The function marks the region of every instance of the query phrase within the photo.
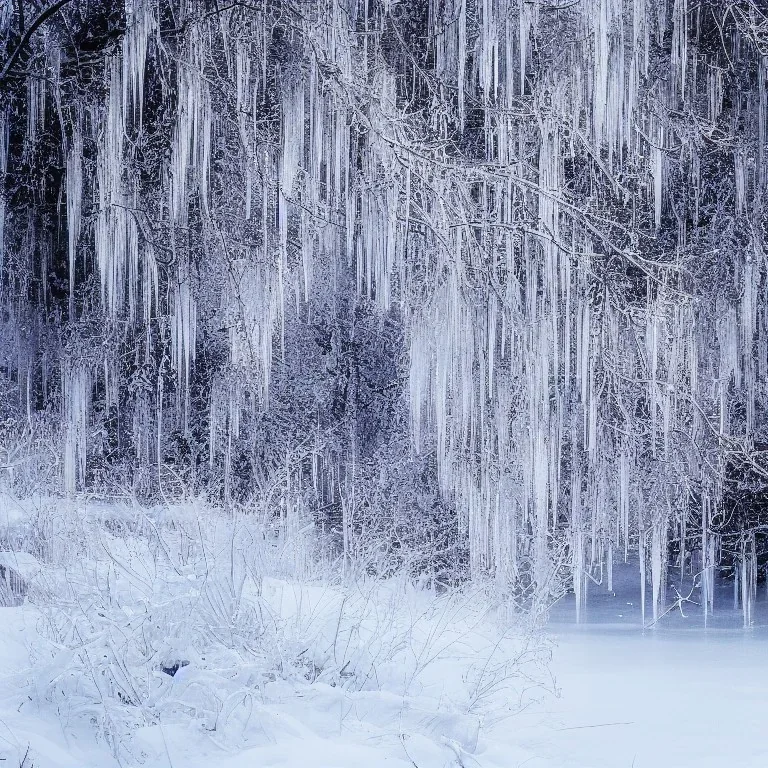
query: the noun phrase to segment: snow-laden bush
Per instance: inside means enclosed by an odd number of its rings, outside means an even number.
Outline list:
[[[126,507],[87,507],[43,504],[9,520],[3,538],[19,547],[25,542],[45,564],[31,584],[31,594],[41,613],[40,638],[33,646],[32,692],[39,703],[54,705],[70,725],[82,720],[96,726],[117,754],[129,744],[131,734],[140,726],[178,717],[191,718],[212,731],[218,730],[248,686],[259,685],[280,666],[277,623],[265,620],[259,596],[260,573],[265,563],[277,557],[262,531],[217,514],[198,515],[194,510],[174,510],[173,518],[159,511],[146,512]],[[187,681],[182,691],[172,675],[180,669],[185,670]]]
[[[314,565],[300,529],[293,540],[252,518],[195,506],[148,510],[116,505],[45,504],[15,522],[16,529],[44,531],[34,539],[41,567],[29,590],[40,612],[39,637],[32,645],[33,668],[26,679],[31,697],[42,707],[54,707],[67,728],[93,727],[121,759],[140,764],[153,753],[146,734],[159,727],[186,726],[224,748],[245,747],[267,737],[279,703],[289,700],[298,708],[327,709],[331,699],[342,720],[361,720],[387,737],[415,734],[439,744],[447,738],[454,749],[474,752],[484,721],[519,710],[531,692],[546,683],[547,648],[535,633],[499,627],[486,592],[479,586],[439,594],[407,578],[345,580]]]

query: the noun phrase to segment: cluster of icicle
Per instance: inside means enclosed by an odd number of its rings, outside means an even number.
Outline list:
[[[566,162],[586,162],[614,205],[650,211],[649,227],[659,227],[668,205],[670,154],[686,158],[698,199],[698,144],[673,133],[668,115],[682,105],[706,133],[724,109],[722,71],[691,43],[696,11],[686,0],[583,0],[558,6],[514,0],[428,0],[429,75],[406,55],[398,72],[377,46],[377,31],[397,25],[407,1],[319,0],[284,12],[306,65],[301,75],[282,82],[281,127],[278,144],[264,140],[261,107],[272,62],[266,59],[272,21],[263,10],[231,10],[183,26],[194,5],[181,2],[175,17],[184,34],[176,90],[176,120],[159,210],[174,231],[186,228],[190,196],[199,199],[213,258],[221,258],[231,363],[251,372],[248,386],[222,378],[212,385],[210,409],[211,462],[238,437],[240,409],[268,401],[272,355],[284,345],[285,314],[331,286],[315,281],[315,267],[322,258],[356,274],[356,290],[387,310],[397,306],[407,326],[410,349],[409,391],[414,451],[436,448],[442,491],[461,508],[474,572],[493,572],[502,591],[526,577],[542,595],[561,566],[571,567],[579,606],[588,582],[605,563],[610,583],[614,553],[639,552],[644,585],[648,564],[654,619],[663,603],[669,536],[685,537],[688,516],[675,507],[687,478],[702,490],[698,523],[707,609],[712,607],[712,572],[719,544],[707,528],[723,490],[697,447],[730,433],[730,384],[746,400],[746,439],[755,427],[756,402],[768,379],[768,316],[758,297],[765,278],[765,256],[755,240],[716,306],[702,306],[682,291],[678,272],[647,257],[642,239],[616,246],[601,225],[601,211],[575,207],[569,196]],[[73,294],[81,221],[83,131],[92,130],[98,142],[94,244],[105,310],[135,323],[158,312],[158,272],[148,223],[141,219],[138,183],[123,174],[126,136],[140,126],[148,46],[161,38],[154,0],[126,0],[128,31],[104,64],[106,100],[98,117],[81,114],[66,150],[67,217]],[[262,232],[258,249],[224,241],[212,195],[212,150],[224,120],[237,126],[241,147],[231,169],[240,186],[224,204]],[[198,296],[192,268],[181,252],[174,257],[169,307],[173,367],[183,396],[195,360]],[[73,491],[81,474],[89,373],[65,365],[66,485]],[[647,284],[643,304],[595,287],[610,257],[631,264]],[[745,216],[764,180],[763,162],[734,150],[735,216]],[[226,53],[215,69],[236,97],[231,115],[213,115],[209,77],[213,39]],[[402,81],[430,78],[433,106],[424,119],[407,116]],[[482,104],[484,147],[480,158],[452,150],[450,137],[464,129]],[[666,78],[654,80],[649,71],[652,49],[672,38]],[[42,81],[29,79],[28,133],[39,130]],[[148,415],[138,427],[137,452],[150,452]],[[760,158],[765,144],[765,87],[759,99]],[[754,580],[748,568],[741,580],[747,604]],[[677,246],[686,246],[685,222],[681,222]],[[5,125],[0,122],[0,164],[3,160]]]

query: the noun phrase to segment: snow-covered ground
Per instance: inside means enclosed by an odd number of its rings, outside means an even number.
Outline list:
[[[561,692],[483,732],[475,751],[460,752],[465,768],[631,768],[764,768],[768,763],[765,717],[768,703],[768,638],[763,632],[719,631],[702,636],[679,632],[644,635],[626,631],[558,628],[553,665]],[[453,743],[414,734],[413,719],[400,713],[401,701],[377,693],[345,698],[332,688],[320,685],[308,695],[285,689],[284,700],[254,714],[264,735],[259,745],[231,754],[197,731],[173,726],[150,729],[142,736],[149,754],[145,766],[184,768],[253,768],[357,768],[456,767]],[[29,746],[28,768],[80,768],[117,765],[103,744],[98,744],[88,731],[72,730],[53,713],[39,710],[9,683],[4,684],[0,705],[0,755],[16,768]],[[29,663],[23,635],[25,608],[2,609],[0,658],[4,676],[13,676]],[[434,727],[455,735],[455,723],[445,720]]]
[[[765,768],[768,764],[768,638],[764,594],[756,607],[756,625],[745,631],[725,584],[706,628],[693,603],[663,618],[653,630],[641,630],[633,567],[616,568],[615,592],[594,588],[581,624],[574,624],[572,597],[554,608],[547,638],[520,628],[502,631],[480,590],[441,596],[405,583],[342,585],[276,574],[281,569],[252,540],[240,550],[246,528],[227,538],[208,515],[199,522],[198,549],[179,532],[194,533],[194,514],[168,524],[153,518],[142,532],[131,520],[105,522],[104,511],[47,512],[43,528],[60,546],[46,548],[40,579],[34,554],[18,561],[38,602],[0,608],[0,759],[7,768],[134,768],[469,768]],[[28,535],[41,533],[39,511],[35,523],[26,512],[13,519]],[[267,574],[254,582],[251,569],[257,561]],[[82,537],[78,558],[70,547],[78,530]],[[238,620],[213,626],[234,610]],[[182,660],[185,664],[170,676],[167,667]],[[165,549],[152,549],[159,535]]]

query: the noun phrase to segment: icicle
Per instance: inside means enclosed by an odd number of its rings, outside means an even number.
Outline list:
[[[283,105],[283,127],[281,177],[282,194],[286,199],[290,199],[293,193],[294,185],[304,152],[304,90],[302,86],[297,85],[287,89]]]
[[[73,131],[72,143],[67,154],[66,163],[67,217],[69,268],[69,318],[71,322],[75,319],[74,306],[74,298],[77,246],[80,233],[83,186],[82,164],[83,158],[83,139],[79,124],[75,124]]]
[[[672,17],[673,25],[671,55],[671,71],[675,89],[680,100],[685,100],[686,74],[688,55],[687,16],[688,12],[687,0],[674,0],[674,7]]]
[[[595,0],[597,7],[593,12],[595,25],[594,36],[594,50],[593,59],[595,70],[593,83],[592,104],[593,113],[592,118],[592,126],[595,144],[599,151],[603,141],[608,103],[607,87],[608,83],[608,70],[611,60],[608,40],[609,30],[608,8],[609,4],[608,0]]]
[[[580,531],[576,531],[573,543],[573,560],[572,564],[573,574],[573,586],[575,595],[576,617],[576,622],[580,624],[583,611],[586,605],[586,582],[587,578],[584,567],[584,534]]]
[[[620,518],[620,527],[622,531],[624,544],[624,562],[628,562],[629,534],[629,507],[630,503],[629,474],[629,458],[625,449],[622,449],[619,459],[619,496]]]
[[[652,609],[654,626],[658,620],[665,597],[664,588],[666,574],[667,520],[665,515],[661,515],[659,519],[655,521],[652,527],[651,566],[652,596],[653,604]]]
[[[44,124],[46,112],[47,81],[37,77],[29,77],[27,81],[27,114],[26,133],[24,145],[25,154],[32,150],[37,142],[38,132],[44,128]]]
[[[679,523],[680,527],[680,550],[679,554],[680,560],[680,583],[683,584],[685,579],[685,564],[688,556],[687,543],[687,516],[684,512],[680,517]]]
[[[647,560],[647,551],[646,536],[647,532],[642,515],[641,507],[642,501],[638,494],[638,518],[637,522],[638,526],[638,547],[640,586],[641,618],[641,623],[644,628],[646,624],[646,610]]]
[[[746,190],[745,167],[744,156],[741,150],[736,150],[734,154],[735,193],[735,212],[737,216],[743,215],[746,208]]]
[[[191,27],[188,42],[188,61],[179,70],[177,86],[178,93],[177,118],[172,145],[171,168],[171,190],[172,212],[174,221],[182,226],[187,224],[189,191],[187,187],[188,173],[194,171],[195,191],[199,192],[202,210],[206,213],[209,209],[208,196],[210,156],[211,152],[211,101],[207,82],[203,76],[206,53],[204,43],[195,27]]]
[[[9,133],[9,128],[7,107],[0,110],[0,179],[4,180],[7,176],[9,143],[8,145]],[[6,201],[2,188],[0,188],[0,277],[2,277],[6,261],[5,246]]]
[[[88,416],[90,405],[90,376],[88,371],[83,365],[68,361],[64,363],[62,380],[63,384],[63,420],[65,427],[65,439],[63,468],[64,474],[64,488],[68,495],[73,495],[85,479],[88,433]]]
[[[186,395],[190,379],[191,366],[194,361],[196,352],[197,308],[192,287],[192,277],[188,263],[181,259],[178,268],[178,281],[174,287],[174,314],[171,329],[171,338],[172,360],[174,369],[179,375],[180,391]]]
[[[126,286],[126,263],[128,259],[127,204],[122,182],[123,146],[125,132],[124,117],[122,106],[122,74],[115,59],[108,59],[106,67],[108,80],[105,124],[98,147],[97,164],[98,196],[98,209],[95,227],[95,252],[101,278],[101,300],[110,315],[117,315],[122,308]]]
[[[663,169],[664,165],[662,151],[659,146],[653,146],[650,148],[651,158],[651,171],[653,180],[654,219],[656,228],[659,229],[661,225],[662,211],[663,183]]]
[[[742,535],[740,549],[740,567],[734,570],[739,579],[735,579],[735,590],[737,581],[741,592],[740,596],[743,618],[743,624],[746,629],[753,624],[753,613],[756,596],[757,570],[757,563],[754,532]]]
[[[149,0],[126,0],[126,31],[123,43],[123,110],[125,114],[132,113],[134,121],[138,127],[141,127],[143,113],[144,79],[149,38],[156,28],[156,23]]]
[[[758,127],[757,148],[757,168],[758,198],[764,192],[766,184],[766,146],[768,142],[767,132],[768,128],[768,54],[763,53],[758,64],[758,108],[757,123]]]
[[[528,43],[528,39],[530,32],[531,23],[530,14],[532,13],[530,4],[523,3],[520,7],[519,28],[519,94],[524,96],[525,92],[527,59]]]
[[[611,538],[608,538],[607,545],[607,588],[609,592],[613,593],[613,542]]]
[[[701,583],[701,596],[704,612],[705,624],[713,609],[714,589],[714,581],[713,577],[715,541],[709,530],[711,515],[711,500],[706,492],[702,497],[702,560]]]
[[[467,36],[466,0],[458,0],[458,22],[457,29],[458,39],[457,62],[457,73],[456,77],[458,93],[458,112],[460,127],[463,131],[465,116],[465,108],[464,104],[465,96],[465,71],[467,55]]]

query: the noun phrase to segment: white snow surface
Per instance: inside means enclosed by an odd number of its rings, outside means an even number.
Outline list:
[[[440,719],[404,706],[397,696],[377,691],[349,695],[322,683],[301,691],[289,685],[278,686],[269,705],[255,707],[253,745],[235,750],[192,727],[175,725],[147,727],[137,736],[147,754],[144,765],[160,768],[254,768],[383,768],[477,766],[484,768],[699,768],[764,768],[768,763],[765,716],[768,699],[768,665],[765,632],[718,631],[704,635],[688,632],[644,634],[626,630],[558,627],[553,666],[561,692],[483,731],[475,749],[466,752],[456,737],[471,742],[474,737],[460,717]],[[0,624],[0,660],[3,682],[0,691],[0,755],[8,766],[19,766],[27,749],[34,768],[89,768],[118,766],[105,745],[99,743],[88,729],[72,729],[53,712],[36,706],[15,686],[19,671],[30,664],[25,639],[35,632],[35,612],[28,607],[3,608]]]
[[[258,591],[243,577],[243,603],[253,602],[276,628],[257,655],[248,653],[249,636],[218,648],[189,615],[180,631],[172,623],[181,619],[166,606],[178,602],[188,614],[190,595],[207,594],[191,559],[176,570],[141,561],[142,547],[129,539],[104,536],[100,544],[121,566],[114,570],[72,561],[62,572],[60,552],[39,565],[46,575],[23,606],[0,608],[0,761],[10,768],[254,768],[725,768],[765,768],[768,764],[765,718],[768,701],[768,628],[760,621],[747,630],[739,627],[740,615],[724,602],[717,622],[704,627],[693,603],[663,619],[654,630],[642,630],[628,568],[613,581],[617,592],[591,594],[582,625],[573,623],[573,597],[554,608],[548,638],[519,629],[500,632],[494,612],[484,609],[481,590],[453,597],[395,584],[355,590],[316,580],[265,576]],[[35,606],[33,595],[60,589],[65,574],[69,592],[90,601],[69,612],[84,643],[70,641],[51,605]],[[153,639],[151,626],[139,624],[147,646],[158,648],[143,678],[135,647],[119,645],[143,610],[172,622]],[[129,677],[142,704],[122,706],[114,687]],[[190,662],[171,677],[157,668],[183,660]],[[89,573],[109,586],[107,591],[78,581]],[[212,574],[222,550],[213,547],[207,557]],[[146,591],[149,579],[170,593]],[[764,594],[755,615],[765,616]],[[169,529],[164,542],[173,550]]]

